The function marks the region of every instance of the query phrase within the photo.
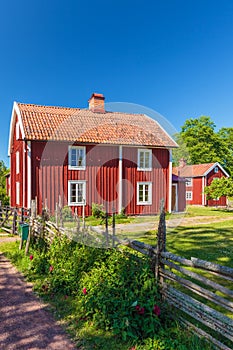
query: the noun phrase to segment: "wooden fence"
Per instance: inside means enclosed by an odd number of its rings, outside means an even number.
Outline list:
[[[29,221],[29,220],[31,216],[31,210],[19,207],[20,208],[13,208],[9,206],[2,206],[0,200],[0,229],[1,229],[6,232],[12,234],[17,234],[18,224],[26,222],[24,221]]]
[[[118,245],[125,245],[151,258],[151,264],[155,272],[156,278],[159,284],[162,298],[170,305],[177,310],[176,314],[184,325],[189,328],[199,336],[204,337],[215,345],[216,349],[229,350],[233,348],[233,269],[231,268],[195,258],[186,259],[166,251],[166,233],[165,214],[164,207],[161,211],[157,237],[157,246],[153,247],[142,242],[126,240],[124,241],[118,239],[115,233],[115,220],[113,219],[114,226],[110,235],[106,224],[105,231],[90,226],[86,226],[84,221],[76,217],[75,224],[72,228],[58,227],[57,223],[48,221],[45,213],[44,217],[40,218],[36,217],[35,211],[33,207],[29,221],[30,228],[26,246],[26,254],[28,250],[31,237],[41,237],[51,243],[56,234],[65,235],[70,239],[89,245],[93,244],[99,247],[114,247]],[[0,223],[6,223],[6,216],[10,217],[9,212],[14,212],[10,208],[0,211]],[[29,217],[23,211],[24,219]],[[18,221],[23,218],[21,213],[21,217],[17,215]]]

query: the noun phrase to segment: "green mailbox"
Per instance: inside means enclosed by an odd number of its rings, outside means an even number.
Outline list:
[[[27,240],[29,231],[29,224],[27,223],[20,223],[19,226],[19,235],[22,239],[23,240]]]

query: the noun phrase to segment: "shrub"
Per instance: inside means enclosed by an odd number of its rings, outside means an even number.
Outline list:
[[[72,221],[73,219],[72,211],[70,207],[68,206],[64,206],[62,210],[62,216],[64,221]]]
[[[116,334],[121,336],[124,341],[129,338],[138,339],[142,339],[149,336],[153,336],[160,327],[164,316],[160,314],[161,305],[153,273],[150,269],[149,262],[146,258],[140,258],[127,252],[122,253],[113,249],[105,261],[98,262],[89,272],[84,272],[81,279],[79,293],[78,297],[79,301],[79,307],[77,311],[83,317],[87,317],[91,320],[99,327],[106,330],[111,330]]]
[[[103,204],[92,203],[92,216],[96,218],[103,218],[101,219],[105,218],[106,214],[106,212],[105,212]]]

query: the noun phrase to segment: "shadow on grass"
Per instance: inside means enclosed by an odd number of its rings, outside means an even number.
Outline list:
[[[167,250],[172,252],[175,254],[188,258],[195,257],[201,259],[206,260],[231,267],[233,267],[233,229],[227,228],[194,227],[177,227],[172,233],[168,231],[167,238]]]

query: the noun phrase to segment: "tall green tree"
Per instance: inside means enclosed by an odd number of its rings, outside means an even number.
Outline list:
[[[198,118],[191,118],[185,121],[184,125],[182,126],[181,131],[176,137],[176,140],[179,145],[181,145],[180,149],[174,151],[174,160],[176,165],[181,157],[185,158],[188,164],[196,164],[205,163],[218,162],[225,167],[228,159],[230,155],[229,150],[227,143],[224,139],[223,134],[217,133],[215,131],[215,125],[211,118],[207,116],[202,116]],[[183,152],[184,156],[181,156]]]
[[[223,163],[224,166],[229,173],[233,176],[233,127],[229,128],[224,127],[219,130],[218,135],[222,141],[223,146],[224,144],[224,149],[227,149]]]
[[[6,166],[3,161],[0,161],[0,200],[1,200],[3,205],[5,205],[9,203],[9,197],[7,196],[6,189],[6,177],[5,177],[8,171],[7,167]]]

